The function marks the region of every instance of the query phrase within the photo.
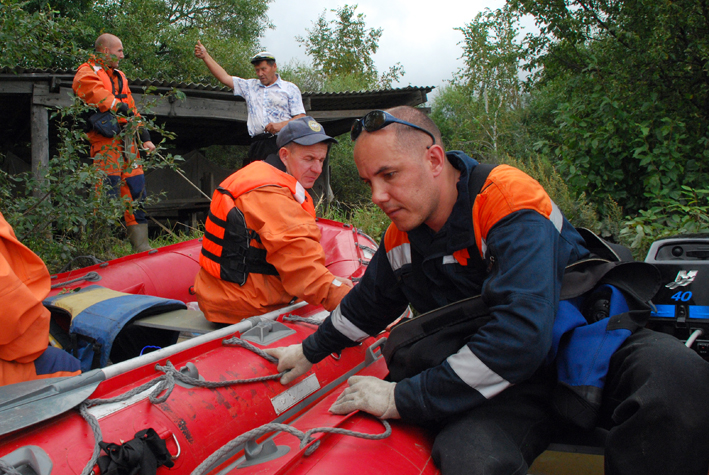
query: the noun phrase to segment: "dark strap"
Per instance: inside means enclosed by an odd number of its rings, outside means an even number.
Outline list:
[[[475,200],[476,196],[482,191],[482,188],[490,173],[497,165],[484,163],[479,163],[472,171],[468,182],[469,190],[469,196],[472,204]]]
[[[120,93],[121,90],[122,92],[123,86],[123,81],[122,76],[118,71],[114,69],[113,72],[114,75],[117,76],[118,85],[118,89],[119,93],[116,92],[116,89],[113,81],[111,79],[111,83],[112,93],[116,98],[121,99],[127,98],[127,94]]]
[[[276,137],[276,135],[267,132],[263,132],[265,133],[258,134],[252,137],[251,140],[253,142],[271,139]]]
[[[267,251],[264,249],[249,247],[246,253],[245,268],[248,273],[252,273],[268,275],[279,275],[277,269],[266,261]]]
[[[235,200],[235,198],[231,192],[227,189],[221,186],[218,186],[217,189],[219,192],[228,196],[233,200]]]

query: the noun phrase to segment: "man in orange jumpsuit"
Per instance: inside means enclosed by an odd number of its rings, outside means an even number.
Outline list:
[[[88,132],[91,147],[90,154],[98,168],[107,174],[104,184],[108,189],[108,193],[116,197],[120,196],[129,204],[124,214],[127,227],[127,233],[135,252],[140,252],[151,249],[148,240],[148,227],[145,213],[137,206],[138,202],[144,200],[146,194],[145,181],[142,165],[138,162],[139,154],[134,137],[128,138],[126,147],[124,140],[119,134],[107,136],[95,129]],[[125,116],[139,116],[126,76],[116,68],[120,60],[124,58],[122,41],[112,34],[106,33],[99,36],[95,43],[96,55],[80,66],[73,80],[73,90],[85,103],[97,107],[97,114],[109,111]],[[146,128],[141,128],[139,133],[143,148],[150,152],[156,149]],[[118,124],[122,125],[127,123],[127,118],[118,116]],[[124,153],[129,147],[129,154]]]
[[[46,267],[39,257],[18,241],[11,227],[0,212],[0,299],[3,303],[3,309],[0,315],[0,386],[31,380],[80,374],[80,364],[78,360],[65,351],[49,346],[50,313],[41,303],[50,292],[50,276]]]
[[[334,276],[325,266],[325,255],[320,243],[321,233],[316,223],[313,200],[304,188],[310,188],[319,176],[330,144],[337,141],[324,133],[322,126],[310,116],[289,121],[277,136],[278,155],[273,154],[264,161],[256,161],[241,169],[222,182],[213,195],[200,258],[201,268],[196,277],[195,288],[200,307],[209,321],[233,323],[247,317],[272,311],[298,299],[323,306],[329,310],[333,310],[352,287],[351,281]]]

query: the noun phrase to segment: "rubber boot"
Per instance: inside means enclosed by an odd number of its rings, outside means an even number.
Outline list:
[[[127,226],[127,233],[133,249],[133,251],[137,253],[150,250],[152,249],[149,243],[148,238],[148,223]]]

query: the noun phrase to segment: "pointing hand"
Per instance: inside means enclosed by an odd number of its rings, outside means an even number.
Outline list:
[[[205,46],[203,45],[202,44],[200,40],[198,40],[196,46],[195,44],[194,52],[195,56],[200,59],[204,59],[207,55],[207,51]]]

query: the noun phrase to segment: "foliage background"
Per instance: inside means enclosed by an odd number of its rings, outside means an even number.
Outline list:
[[[631,246],[640,260],[652,240],[679,233],[709,231],[707,167],[709,156],[709,11],[704,0],[628,0],[621,2],[598,2],[587,0],[508,0],[502,9],[484,11],[459,26],[464,39],[459,45],[464,64],[429,105],[448,149],[459,149],[484,162],[515,164],[539,180],[575,225],[590,227],[607,238]],[[72,68],[84,61],[99,33],[109,30],[123,39],[127,55],[122,67],[129,77],[217,83],[191,53],[198,38],[231,74],[253,77],[247,58],[260,49],[260,37],[271,25],[268,15],[269,0],[61,0],[4,0],[0,5],[0,38],[4,44],[0,67]],[[95,239],[97,230],[115,221],[115,206],[86,199],[86,203],[62,202],[61,186],[81,191],[90,198],[91,168],[87,166],[81,138],[68,122],[60,130],[62,144],[52,162],[52,176],[67,182],[33,182],[31,177],[0,176],[0,208],[25,235],[42,251],[42,240],[60,245],[42,256],[53,262],[80,254]],[[306,91],[332,92],[388,88],[405,73],[400,63],[378,72],[372,60],[384,31],[368,25],[356,5],[345,4],[323,12],[297,39],[310,56],[310,62],[279,63],[280,74]],[[338,202],[330,210],[332,217],[360,224],[376,238],[386,227],[386,217],[369,204],[368,190],[361,184],[351,158],[352,145],[348,137],[340,137],[340,144],[331,151],[332,185]],[[206,156],[231,167],[239,166],[240,149],[213,147]],[[56,208],[108,211],[83,213],[86,223],[54,215],[49,202]],[[521,18],[532,18],[537,30],[524,33]],[[55,239],[44,239],[43,231]],[[52,223],[38,230],[38,224]]]

